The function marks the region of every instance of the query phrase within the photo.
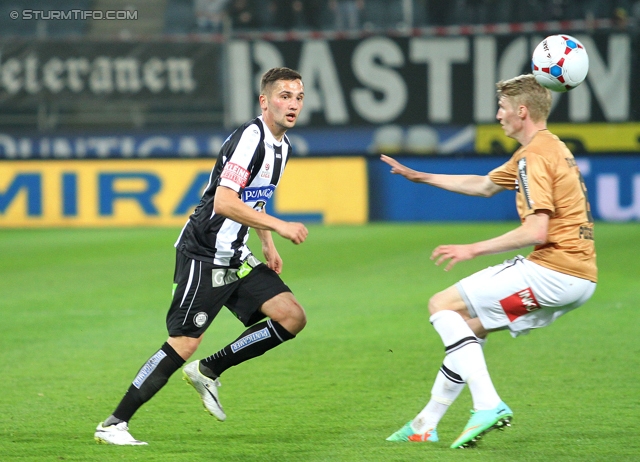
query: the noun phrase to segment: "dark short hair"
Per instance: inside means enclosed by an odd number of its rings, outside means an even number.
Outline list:
[[[260,93],[265,94],[267,87],[279,80],[285,80],[289,81],[296,80],[302,80],[300,73],[296,71],[286,67],[277,67],[271,69],[264,73],[261,79]]]

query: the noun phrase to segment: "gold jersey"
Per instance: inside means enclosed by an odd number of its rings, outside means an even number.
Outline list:
[[[490,172],[489,176],[492,182],[507,189],[516,190],[516,204],[518,213],[522,221],[529,215],[545,210],[550,213],[547,243],[535,247],[532,253],[527,256],[529,260],[552,270],[597,282],[597,271],[594,238],[594,224],[584,182],[573,155],[560,139],[546,129],[538,132],[527,146],[520,147],[506,163]]]

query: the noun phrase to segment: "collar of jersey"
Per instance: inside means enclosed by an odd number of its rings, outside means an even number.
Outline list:
[[[263,125],[265,136],[265,140],[269,142],[275,146],[282,146],[284,143],[284,139],[285,141],[286,133],[283,137],[283,141],[277,141],[264,121],[262,115],[258,117]]]

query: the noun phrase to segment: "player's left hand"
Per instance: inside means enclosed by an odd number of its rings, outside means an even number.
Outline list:
[[[442,245],[433,250],[431,257],[431,260],[435,260],[435,264],[439,266],[447,260],[451,260],[444,269],[448,272],[457,262],[473,259],[475,256],[470,245]]]
[[[283,265],[283,262],[278,252],[274,246],[267,247],[263,246],[263,254],[266,261],[267,266],[278,274],[281,274]]]

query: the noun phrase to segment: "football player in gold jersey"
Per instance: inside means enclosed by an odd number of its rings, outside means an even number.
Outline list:
[[[483,176],[435,174],[415,171],[384,155],[380,159],[391,166],[391,173],[401,175],[412,181],[467,195],[489,197],[508,189],[516,191],[516,206],[521,222],[520,226],[495,238],[469,244],[439,245],[430,257],[449,271],[456,263],[484,255],[495,254],[535,246],[527,258],[520,256],[476,273],[433,296],[429,301],[430,320],[445,345],[446,356],[433,386],[430,402],[415,418],[387,439],[391,441],[438,441],[436,425],[467,383],[470,387],[474,409],[467,425],[450,447],[457,448],[473,446],[487,431],[509,425],[514,413],[501,399],[493,386],[483,355],[482,346],[489,332],[508,329],[514,338],[535,328],[547,326],[560,316],[584,304],[595,291],[597,276],[593,223],[585,185],[573,155],[562,141],[547,129],[547,120],[551,107],[551,93],[528,74],[497,83],[498,105],[497,118],[507,136],[519,142],[521,146],[507,162]]]

